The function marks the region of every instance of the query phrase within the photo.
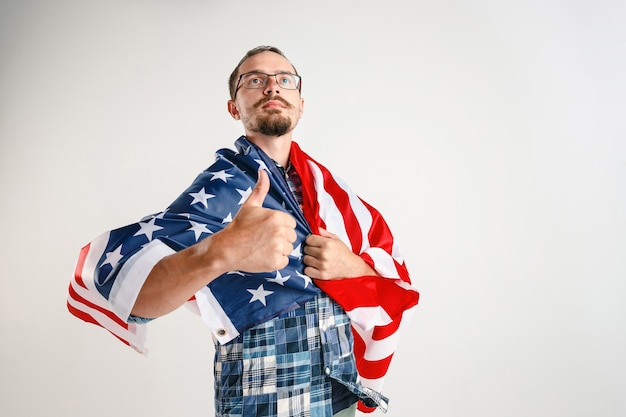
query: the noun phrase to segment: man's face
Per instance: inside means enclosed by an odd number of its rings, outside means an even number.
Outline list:
[[[270,76],[266,86],[258,89],[250,89],[239,86],[235,100],[228,101],[228,108],[231,116],[237,120],[241,120],[247,133],[251,132],[268,136],[282,136],[292,131],[301,117],[303,110],[303,100],[300,96],[299,90],[284,89],[279,86],[275,77]],[[268,74],[295,73],[294,69],[285,58],[273,52],[266,51],[252,56],[243,63],[239,70],[238,75],[256,71]]]

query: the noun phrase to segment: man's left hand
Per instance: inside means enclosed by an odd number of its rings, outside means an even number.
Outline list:
[[[360,256],[352,252],[351,250],[339,237],[332,233],[320,228],[320,235],[309,235],[306,239],[305,244],[303,261],[305,265],[304,273],[313,279],[330,280],[359,277],[369,275],[378,275]]]

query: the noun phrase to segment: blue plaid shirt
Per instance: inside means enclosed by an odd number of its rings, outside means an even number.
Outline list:
[[[333,410],[333,398],[332,385],[333,380],[352,394],[344,408],[361,399],[368,407],[375,407],[388,401],[383,395],[360,385],[353,353],[353,338],[349,319],[342,308],[324,293],[301,307],[243,332],[238,338],[224,345],[216,344],[215,357],[215,405],[217,417],[293,417],[306,416],[329,417],[341,409]]]

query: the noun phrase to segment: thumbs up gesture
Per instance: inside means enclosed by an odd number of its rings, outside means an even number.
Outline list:
[[[267,172],[260,170],[256,186],[242,206],[232,222],[221,231],[212,236],[211,246],[219,252],[219,258],[227,264],[223,267],[227,270],[241,270],[249,272],[266,272],[284,268],[288,263],[288,256],[293,250],[293,244],[297,237],[295,230],[296,223],[293,217],[286,213],[261,207],[270,187],[270,182]]]

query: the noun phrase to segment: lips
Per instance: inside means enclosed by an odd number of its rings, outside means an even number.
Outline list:
[[[271,102],[268,102],[264,105],[261,107],[265,109],[282,108],[286,108],[285,107],[282,103],[275,101],[269,101]]]
[[[282,109],[291,107],[290,104],[283,99],[279,97],[274,97],[272,98],[267,98],[259,102],[255,107],[260,107],[264,109]]]

